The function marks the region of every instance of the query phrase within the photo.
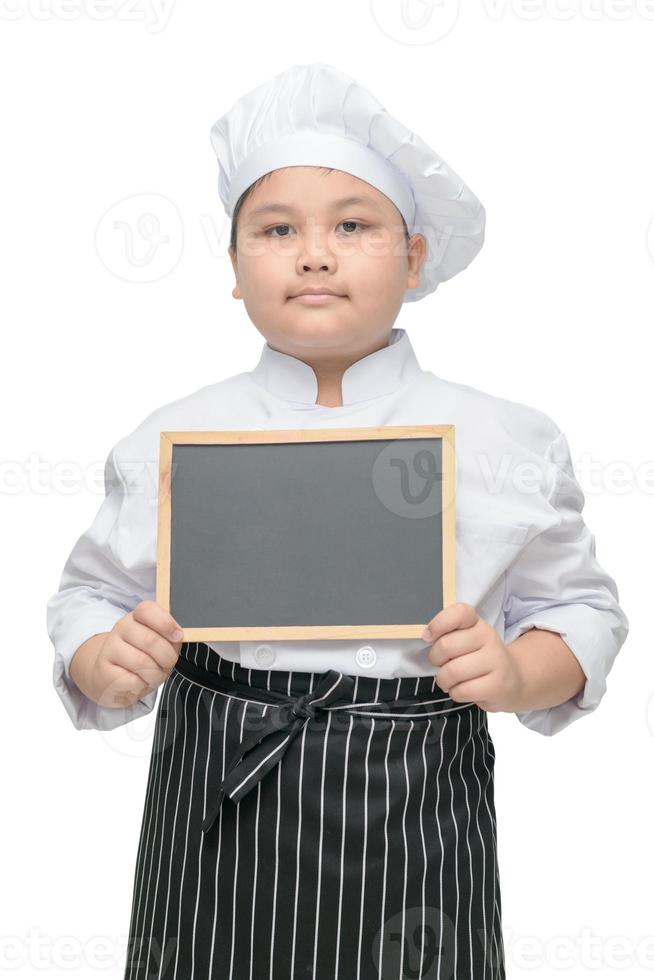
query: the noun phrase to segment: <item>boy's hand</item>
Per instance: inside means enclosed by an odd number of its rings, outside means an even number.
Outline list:
[[[166,679],[177,662],[182,644],[175,641],[175,631],[181,629],[172,616],[154,601],[145,600],[117,622],[107,635],[88,671],[88,684],[92,688],[94,700],[105,707],[118,707],[132,704],[161,685]]]
[[[437,685],[454,700],[460,702],[473,702],[486,711],[513,711],[513,704],[520,704],[523,682],[517,661],[501,640],[493,627],[478,616],[474,608],[467,603],[455,603],[439,612],[427,625],[422,635],[423,640],[432,643],[428,659],[439,668],[436,677]]]

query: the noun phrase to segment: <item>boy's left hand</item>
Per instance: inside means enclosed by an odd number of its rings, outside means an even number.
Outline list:
[[[432,643],[429,660],[439,668],[435,679],[438,686],[456,702],[473,702],[486,711],[513,711],[521,702],[523,683],[517,660],[507,648],[491,625],[479,617],[475,609],[470,604],[458,602],[440,611],[428,624],[421,638]],[[427,629],[432,639],[427,638]]]

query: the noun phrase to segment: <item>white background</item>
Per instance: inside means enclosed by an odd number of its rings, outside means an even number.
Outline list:
[[[478,195],[487,209],[486,244],[469,268],[419,303],[405,305],[396,324],[407,328],[421,365],[439,375],[542,409],[567,433],[601,563],[615,579],[631,628],[599,709],[552,738],[527,730],[509,713],[489,718],[497,755],[495,787],[508,978],[647,977],[654,964],[652,810],[654,709],[651,629],[652,453],[651,339],[654,262],[653,2],[479,3],[364,2],[223,4],[66,1],[0,0],[0,228],[3,340],[2,427],[3,755],[1,967],[14,977],[121,978],[154,714],[112,733],[75,731],[51,684],[52,654],[44,613],[69,551],[101,506],[102,470],[108,450],[156,407],[255,365],[263,340],[232,293],[227,220],[217,195],[217,163],[209,142],[209,127],[240,95],[295,63],[323,61],[344,70],[370,89],[386,108],[437,150]],[[158,227],[137,220],[154,212]]]

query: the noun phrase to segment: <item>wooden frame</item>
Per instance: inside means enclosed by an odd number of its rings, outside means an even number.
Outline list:
[[[455,456],[453,425],[417,425],[350,428],[290,429],[280,430],[168,431],[160,433],[159,490],[157,534],[156,602],[170,612],[171,496],[171,475],[173,448],[175,444],[225,444],[310,442],[344,440],[389,440],[419,438],[440,438],[442,442],[442,545],[443,560],[442,577],[444,608],[455,602]],[[183,641],[316,639],[419,638],[426,623],[398,625],[381,624],[342,626],[221,627],[185,628]]]

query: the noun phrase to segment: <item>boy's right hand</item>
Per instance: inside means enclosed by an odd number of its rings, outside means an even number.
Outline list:
[[[170,674],[178,659],[183,641],[174,640],[175,631],[181,629],[171,614],[152,600],[144,600],[129,613],[116,622],[91,660],[85,673],[85,692],[99,704],[108,707],[123,707],[134,703],[161,685]]]

